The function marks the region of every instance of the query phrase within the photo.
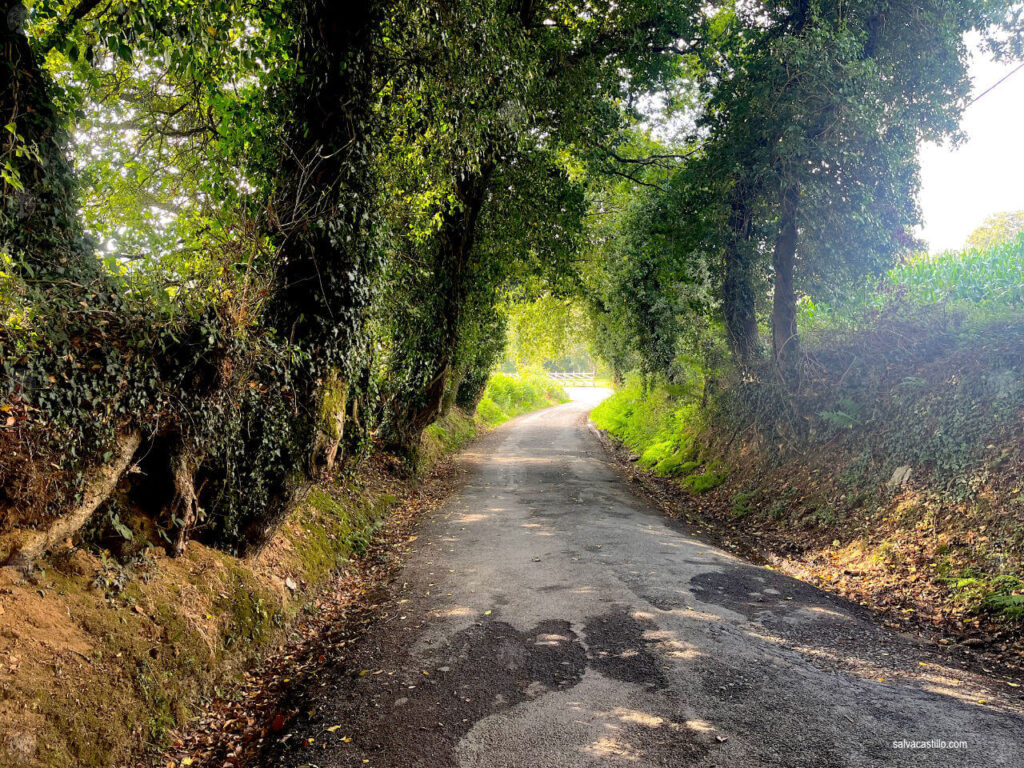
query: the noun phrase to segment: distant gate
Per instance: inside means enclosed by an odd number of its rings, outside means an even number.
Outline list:
[[[595,386],[595,372],[549,372],[548,376],[553,380],[560,383],[575,386]]]

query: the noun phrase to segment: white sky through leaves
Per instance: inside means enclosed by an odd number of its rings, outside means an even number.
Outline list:
[[[921,202],[924,224],[921,235],[933,253],[962,247],[970,233],[990,215],[1003,211],[1024,210],[1024,71],[1022,69],[967,109],[961,126],[969,140],[959,147],[926,145],[921,148],[922,182]],[[975,95],[979,94],[1015,68],[1020,62],[1006,63],[996,62],[988,55],[976,52],[971,69]]]

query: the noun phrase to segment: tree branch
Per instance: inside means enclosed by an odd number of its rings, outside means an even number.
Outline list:
[[[69,18],[70,23],[75,23],[79,21],[99,5],[102,0],[82,0],[70,11]]]
[[[607,156],[618,162],[629,164],[634,164],[644,166],[655,166],[663,168],[670,167],[658,161],[667,160],[682,160],[691,156],[697,152],[699,148],[695,148],[683,154],[652,154],[645,157],[637,158],[633,158],[621,156],[609,148],[602,146],[597,147],[602,150]]]
[[[666,188],[654,183],[645,181],[623,171],[611,167],[607,167],[601,170],[606,173],[626,179],[636,184],[665,192],[669,191]]]

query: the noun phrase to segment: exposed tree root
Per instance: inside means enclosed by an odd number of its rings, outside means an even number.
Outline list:
[[[3,561],[2,565],[25,567],[58,543],[79,531],[90,519],[95,511],[112,493],[121,477],[130,466],[142,440],[140,432],[132,432],[120,438],[111,461],[98,469],[86,485],[82,502],[73,510],[54,521],[46,528],[28,531],[20,531],[11,536],[14,540],[9,552]]]

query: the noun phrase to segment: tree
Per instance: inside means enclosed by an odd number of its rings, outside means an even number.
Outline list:
[[[766,233],[774,280],[772,320],[774,359],[784,379],[795,382],[799,352],[795,315],[798,261],[829,269],[828,262],[845,262],[855,272],[876,270],[913,242],[908,230],[916,220],[916,148],[919,140],[952,135],[968,94],[962,33],[992,23],[1000,10],[987,3],[930,2],[925,5],[869,1],[853,4],[798,1],[764,3],[761,7],[724,15],[725,42],[716,49],[707,83],[708,105],[700,122],[710,134],[704,150],[715,174],[734,167],[728,191],[733,242],[726,250],[725,313],[734,352],[741,363],[750,362],[751,302],[746,296],[749,279],[738,245],[750,243],[749,231]],[[834,233],[822,232],[822,224],[839,222],[859,247],[840,246]],[[899,25],[886,23],[892,16],[907,20]]]
[[[151,470],[169,478],[169,496],[152,502],[174,552],[201,522],[211,540],[238,552],[260,547],[306,474],[319,469],[311,454],[337,455],[336,415],[324,405],[338,403],[339,371],[367,367],[362,329],[373,262],[364,241],[367,155],[370,117],[372,57],[382,5],[340,6],[298,0],[253,6],[228,0],[201,3],[35,4],[26,26],[3,29],[3,64],[13,75],[0,99],[12,119],[3,201],[3,246],[8,269],[4,293],[18,297],[17,321],[0,332],[5,397],[32,409],[20,434],[7,433],[0,476],[19,513],[42,523],[80,490],[85,474],[124,433],[145,435],[140,454],[161,465]],[[105,260],[84,232],[78,209],[79,180],[67,159],[68,131],[80,111],[89,117],[83,144],[93,141],[84,180],[113,191],[97,212],[124,200],[134,216],[116,224],[100,213],[86,219],[98,233],[112,232],[138,249],[170,249],[163,253],[113,254]],[[33,466],[7,445],[26,440],[61,469],[45,494],[31,494]],[[166,270],[170,250],[194,254],[203,267]],[[167,215],[152,221],[139,213],[159,202]],[[6,5],[5,17],[22,19],[20,4]]]
[[[76,179],[66,154],[68,137],[65,117],[56,104],[56,91],[26,33],[29,12],[19,0],[3,0],[0,5],[0,52],[4,83],[0,92],[0,109],[5,131],[0,157],[1,168],[0,246],[17,274],[30,282],[43,281],[64,286],[69,282],[87,282],[98,277],[99,270],[78,216]]]
[[[431,156],[440,148],[453,187],[437,196],[448,203],[439,207],[428,265],[429,294],[417,297],[418,306],[435,306],[433,318],[416,326],[411,338],[403,339],[391,378],[405,380],[408,392],[393,399],[400,407],[391,415],[391,442],[396,446],[415,446],[420,430],[439,414],[447,390],[457,385],[462,375],[456,356],[462,331],[461,308],[470,296],[466,286],[472,278],[480,290],[493,294],[501,283],[476,280],[480,271],[470,268],[480,238],[476,230],[486,218],[480,211],[504,195],[491,189],[496,179],[507,172],[526,182],[522,168],[538,167],[531,161],[562,149],[599,146],[622,119],[616,101],[626,88],[661,78],[687,20],[678,10],[668,14],[659,3],[637,0],[624,3],[518,2],[491,4],[455,3],[439,14],[458,41],[459,60],[452,62],[450,47],[428,58],[437,64],[416,80],[418,97],[429,104],[443,125],[457,126],[456,139],[431,148]],[[542,189],[563,171],[537,175],[535,189]],[[473,77],[465,77],[464,50],[473,50]]]
[[[1004,212],[991,215],[967,238],[966,247],[971,249],[986,250],[994,246],[1014,238],[1024,231],[1024,210],[1015,212]]]

